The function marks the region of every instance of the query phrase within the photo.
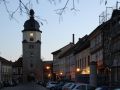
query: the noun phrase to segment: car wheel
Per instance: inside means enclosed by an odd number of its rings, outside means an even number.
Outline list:
[[[51,90],[55,90],[52,86]]]

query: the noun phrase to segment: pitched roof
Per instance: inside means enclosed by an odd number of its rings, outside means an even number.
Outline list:
[[[0,57],[0,62],[3,64],[8,65],[12,65],[12,61],[9,61],[2,57]]]
[[[66,51],[62,53],[59,57],[60,58],[70,55],[71,53],[76,54],[86,48],[90,46],[90,42],[88,40],[88,35],[83,36],[85,37],[79,38],[79,41],[74,45]]]
[[[21,56],[18,60],[13,63],[13,67],[22,67],[23,65],[23,58]]]
[[[52,61],[43,61],[44,64],[52,64],[54,62]]]
[[[59,50],[52,52],[52,54],[59,54],[57,53],[61,52],[60,48]]]
[[[94,32],[93,30],[89,36],[90,40],[91,38],[94,34],[95,34],[108,29],[104,28],[108,26],[109,25],[110,25],[111,20],[113,24],[114,23],[115,23],[116,20],[113,18],[118,18],[119,17],[120,17],[120,10],[114,9],[112,13],[112,15],[110,19],[108,21],[104,22],[96,28],[95,28]],[[120,18],[118,20],[119,22]],[[114,20],[115,20],[115,21],[114,22]]]
[[[90,45],[90,41],[86,40],[88,41],[86,41],[82,44],[81,44],[79,48],[78,46],[78,50],[77,48],[74,54],[76,54],[89,47]]]
[[[70,43],[63,47],[58,50],[57,50],[51,53],[53,54],[57,54],[61,52],[62,50],[63,49],[67,47],[68,46],[73,46],[74,44],[70,42]]]
[[[73,46],[66,51],[62,53],[59,57],[60,58],[70,55],[74,50],[74,46],[76,45]]]
[[[89,47],[90,45],[90,40],[89,42],[88,37],[90,36],[86,35],[78,41],[76,45],[74,54],[76,54]]]

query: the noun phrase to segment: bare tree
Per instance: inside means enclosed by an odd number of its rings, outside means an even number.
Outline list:
[[[29,8],[32,3],[33,2],[37,2],[35,3],[39,4],[39,0],[31,1],[33,0],[24,0],[26,1],[22,0],[17,0],[18,2],[17,8],[16,6],[15,9],[16,10],[10,11],[10,7],[8,6],[10,1],[11,2],[13,1],[9,0],[0,0],[0,4],[3,3],[6,10],[11,19],[13,19],[16,12],[19,12],[21,16],[22,12],[23,13],[29,14],[29,9],[31,8]],[[56,14],[59,14],[57,15],[62,16],[65,11],[69,9],[69,10],[77,12],[80,10],[76,8],[76,4],[80,3],[79,2],[79,0],[46,0],[50,3],[53,4],[60,3],[58,4],[65,3],[61,5],[64,5],[62,7],[55,10]],[[108,0],[99,0],[100,2],[100,4],[105,3],[106,6]]]
[[[10,17],[10,18],[14,18],[14,14],[17,12],[20,12],[20,14],[24,13],[28,14],[30,8],[28,7],[32,4],[32,0],[26,0],[26,2],[23,1],[25,0],[17,0],[18,2],[17,8],[16,6],[15,9],[16,10],[10,11],[10,7],[8,5],[10,4],[8,3],[12,1],[8,0],[0,0],[0,4],[3,3],[6,10]],[[78,11],[75,6],[75,4],[79,2],[79,0],[63,0],[65,1],[59,0],[48,0],[48,2],[50,2],[52,4],[56,4],[57,2],[62,3],[60,2],[65,2],[63,7],[60,8],[55,10],[56,14],[61,15],[59,16],[63,15],[63,14],[68,7],[71,2],[72,4],[72,8],[71,6],[70,10]],[[34,3],[35,1],[38,5],[39,4],[39,0],[35,0]]]
[[[103,4],[107,5],[108,0],[100,0],[100,4],[105,3]]]

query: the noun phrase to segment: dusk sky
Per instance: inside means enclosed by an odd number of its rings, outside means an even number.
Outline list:
[[[75,36],[75,42],[79,41],[78,40],[78,38],[82,37],[87,34],[90,34],[99,24],[99,15],[104,11],[105,11],[107,5],[109,7],[110,6],[111,7],[116,5],[116,0],[108,0],[108,2],[106,6],[105,5],[104,2],[101,5],[100,2],[100,0],[74,0],[76,1],[76,9],[79,9],[79,12],[71,11],[70,12],[71,6],[69,2],[68,7],[68,8],[65,13],[63,13],[62,19],[60,23],[59,21],[59,17],[55,12],[56,9],[59,9],[64,6],[65,3],[64,0],[61,1],[64,3],[58,3],[57,1],[56,5],[52,4],[49,3],[48,0],[39,0],[39,4],[33,3],[34,4],[29,7],[35,10],[35,16],[37,16],[40,18],[35,18],[39,23],[41,22],[44,24],[40,26],[40,30],[42,31],[42,47],[41,45],[42,51],[42,55],[41,55],[44,60],[52,60],[52,56],[51,52],[55,51],[66,45],[71,42],[72,42],[72,35],[74,32]],[[22,55],[22,32],[20,32],[24,29],[23,27],[24,23],[29,17],[27,14],[23,13],[23,15],[19,15],[19,10],[15,15],[16,20],[12,19],[11,21],[8,14],[6,11],[3,3],[0,3],[0,56],[1,56],[9,60],[15,61],[16,60]],[[9,0],[9,9],[10,11],[16,9],[14,8],[18,6],[18,4],[17,0]],[[45,19],[48,21],[46,22],[45,22],[41,19]],[[78,1],[80,2],[78,4],[77,1]],[[101,0],[101,1],[105,1],[103,0]],[[31,0],[34,1],[36,0]]]

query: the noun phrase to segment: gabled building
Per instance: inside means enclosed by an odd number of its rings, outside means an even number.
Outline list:
[[[23,58],[21,56],[17,61],[13,62],[12,66],[13,70],[12,68],[13,73],[12,76],[13,80],[14,80],[20,83],[23,82]]]
[[[91,59],[90,63],[91,67],[90,66],[91,71],[90,78],[90,84],[96,86],[96,84],[105,85],[114,85],[115,83],[119,84],[118,69],[119,71],[119,56],[120,58],[119,49],[119,28],[120,14],[120,10],[113,10],[112,16],[111,17],[109,21],[104,22],[100,25],[91,33],[89,37],[90,41],[90,45]]]
[[[76,69],[78,69],[79,67],[81,74],[90,74],[89,70],[87,70],[91,67],[89,67],[90,61],[90,55],[91,57],[90,52],[90,43],[88,39],[88,35],[84,36],[84,37],[79,39],[78,43],[79,43],[77,48],[75,49],[75,53],[74,53],[76,61]]]
[[[53,56],[53,73],[57,74],[56,75],[56,78],[59,79],[61,79],[61,77],[65,76],[65,69],[66,71],[65,66],[66,66],[65,63],[65,58],[60,58],[61,54],[62,56],[63,54],[64,53],[72,47],[75,45],[72,43],[70,43],[65,46],[54,52],[52,52]]]
[[[74,51],[75,45],[73,45],[73,46],[59,56],[59,59],[65,63],[61,64],[61,69],[64,69],[64,73],[63,71],[64,75],[63,73],[65,79],[72,80],[70,81],[75,81],[75,62]]]
[[[43,61],[43,73],[44,71],[43,76],[44,81],[54,80],[55,78],[53,71],[53,61]]]
[[[76,69],[76,81],[79,82],[89,83],[89,79],[90,69],[90,56],[91,58],[90,51],[90,43],[88,37],[88,35],[83,36],[85,37],[79,38],[79,40],[76,44],[75,47],[76,45],[74,53],[75,57],[75,59],[76,65],[75,63]]]
[[[103,24],[99,26],[89,35],[90,45],[90,52],[91,56],[90,65],[91,65],[90,70],[91,74],[90,72],[90,84],[94,86],[98,85],[97,84],[96,80],[97,82],[97,75],[103,76],[101,75],[105,74],[102,72],[104,72],[104,68],[105,68],[103,63],[104,63],[103,55],[104,57],[103,49],[104,51],[103,47],[104,49],[103,44],[103,31],[105,24],[104,22]]]
[[[5,59],[6,58],[0,57],[0,81],[4,82],[5,80],[5,82],[10,81],[12,81],[12,62]]]
[[[120,76],[119,78],[120,74],[120,25],[119,21],[118,21],[113,28],[112,32],[111,41],[112,45],[111,43],[112,50],[111,48],[111,56],[113,60],[113,63],[111,68],[112,70],[110,71],[112,71],[111,75],[112,74],[111,82],[112,80],[115,84],[120,85]]]
[[[105,44],[104,42],[105,50],[104,48],[105,52],[105,59],[107,67],[107,71],[109,78],[110,85],[120,85],[120,76],[119,78],[120,72],[119,74],[120,70],[120,10],[117,9],[113,10],[113,12],[111,18],[109,22],[109,29],[107,30],[105,30],[104,39]]]

